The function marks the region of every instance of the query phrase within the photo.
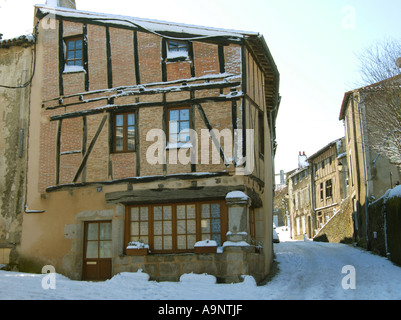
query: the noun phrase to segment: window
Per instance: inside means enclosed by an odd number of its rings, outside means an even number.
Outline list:
[[[259,140],[259,153],[260,155],[264,155],[264,148],[265,142],[264,131],[264,117],[262,112],[259,112],[258,115],[258,122]]]
[[[183,107],[181,108],[172,108],[168,110],[168,131],[169,129],[168,138],[168,142],[171,144],[177,144],[186,143],[190,141],[190,109],[187,107]]]
[[[65,40],[66,46],[66,65],[69,66],[79,66],[83,67],[83,37],[81,36],[77,37],[69,38]]]
[[[115,114],[114,117],[114,131],[113,135],[114,143],[114,152],[135,152],[135,146],[136,136],[135,132],[136,122],[136,112],[131,113]]]
[[[320,183],[320,200],[323,201],[324,197],[323,183]]]
[[[326,198],[328,198],[332,197],[332,181],[331,179],[327,181],[326,182]]]
[[[193,203],[167,204],[143,206],[135,206],[127,207],[126,220],[127,231],[126,232],[126,244],[131,241],[140,241],[148,244],[152,253],[179,252],[193,252],[195,243],[202,240],[215,240],[220,247],[224,241],[227,231],[227,210],[224,201],[211,201],[213,202]]]
[[[167,43],[167,59],[184,58],[188,58],[188,43],[186,42],[180,41],[168,40]]]

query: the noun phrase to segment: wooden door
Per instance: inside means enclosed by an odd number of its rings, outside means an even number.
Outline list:
[[[112,274],[112,225],[111,221],[104,221],[100,222],[85,222],[83,261],[83,280],[92,281],[104,281],[111,278]]]

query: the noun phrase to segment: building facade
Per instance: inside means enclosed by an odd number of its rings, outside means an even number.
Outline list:
[[[383,196],[387,190],[391,189],[397,185],[401,180],[400,172],[397,166],[383,153],[374,146],[385,144],[387,139],[383,138],[394,129],[390,120],[383,125],[377,115],[377,108],[386,111],[384,104],[383,93],[379,83],[370,86],[358,89],[345,93],[340,114],[340,120],[344,121],[346,136],[345,140],[347,157],[349,166],[349,193],[351,198],[353,210],[352,214],[354,227],[355,241],[361,246],[370,250],[370,246],[375,237],[374,233],[370,231],[378,230],[379,226],[369,226],[369,203],[373,202]],[[387,110],[386,114],[390,114],[391,110]],[[376,134],[377,130],[381,131],[381,134]]]
[[[341,202],[347,197],[347,167],[344,140],[342,137],[330,143],[309,157],[300,152],[298,169],[290,173],[288,177],[288,187],[289,203],[291,222],[291,238],[297,240],[302,240],[306,237],[312,240],[340,209]]]
[[[314,225],[315,234],[338,212],[342,200],[346,198],[347,192],[347,165],[345,159],[345,149],[344,138],[340,138],[332,142],[308,158],[311,167],[312,181],[312,194],[314,215],[312,220]]]
[[[279,74],[263,37],[258,34],[184,25],[136,18],[91,13],[68,8],[37,5],[34,11],[39,30],[37,42],[37,71],[32,83],[27,194],[26,200],[30,210],[24,217],[22,242],[19,250],[22,269],[38,270],[44,265],[53,265],[57,271],[73,279],[99,280],[108,278],[120,272],[135,272],[141,268],[154,280],[178,280],[183,273],[208,273],[214,275],[222,282],[240,281],[242,274],[252,274],[259,282],[269,274],[273,256],[272,240],[273,174],[275,127],[278,105]],[[205,256],[207,250],[215,250]]]
[[[311,189],[311,177],[309,164],[306,162],[307,157],[305,154],[300,152],[298,158],[298,169],[291,173],[290,174],[287,179],[288,183],[288,194],[289,200],[288,202],[290,215],[291,237],[295,240],[303,240],[305,235],[312,239],[313,233],[311,227],[312,225],[311,220],[312,212]]]
[[[33,38],[25,36],[12,39],[0,40],[0,159],[0,265],[8,265],[12,270],[18,263],[16,248],[21,242],[22,221],[25,202],[27,153],[27,139],[29,110],[30,80],[33,70],[33,61],[34,51]]]

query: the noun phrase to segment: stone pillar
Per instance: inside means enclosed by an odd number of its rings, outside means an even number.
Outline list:
[[[246,194],[241,191],[234,191],[227,194],[226,199],[226,203],[228,207],[228,227],[229,231],[227,235],[227,241],[235,242],[239,242],[243,241],[248,242],[249,238],[248,231],[248,209],[250,205],[250,198]]]

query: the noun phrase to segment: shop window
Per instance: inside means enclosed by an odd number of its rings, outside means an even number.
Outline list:
[[[136,206],[131,206],[127,207],[126,218],[126,245],[131,241],[142,242],[149,245],[150,253],[194,252],[194,247],[196,242],[204,240],[213,240],[217,242],[218,246],[221,246],[225,240],[228,227],[227,222],[227,208],[224,201],[210,201],[212,202],[168,204]]]

